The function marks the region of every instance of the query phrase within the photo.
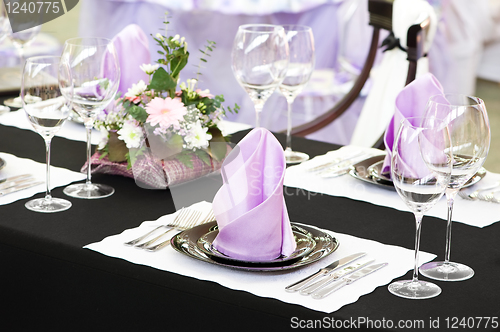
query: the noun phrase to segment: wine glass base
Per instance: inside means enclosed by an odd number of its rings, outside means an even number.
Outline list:
[[[96,184],[92,183],[88,184],[74,184],[67,187],[62,191],[67,195],[71,197],[83,199],[98,199],[107,197],[111,196],[114,192],[113,188],[109,186],[101,184]]]
[[[438,296],[441,292],[441,288],[435,284],[423,281],[402,280],[391,283],[388,287],[388,290],[393,294],[400,297],[408,299],[427,299],[432,298]]]
[[[285,159],[287,164],[291,164],[300,163],[309,159],[309,155],[306,154],[301,152],[291,151],[285,151]]]
[[[431,279],[442,281],[461,281],[469,279],[474,275],[474,270],[467,266],[463,264],[451,262],[447,263],[443,262],[431,262],[422,265],[419,270],[422,275]]]
[[[64,199],[56,198],[51,198],[50,200],[43,198],[35,199],[29,201],[24,205],[27,209],[32,211],[44,213],[52,213],[64,211],[69,209],[72,205],[72,203]]]

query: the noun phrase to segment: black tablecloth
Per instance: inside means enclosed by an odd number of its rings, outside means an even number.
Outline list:
[[[93,181],[110,185],[117,190],[110,198],[96,200],[82,200],[65,197],[74,204],[70,210],[55,214],[42,214],[29,211],[24,207],[25,199],[0,207],[0,301],[2,308],[0,326],[7,331],[43,329],[73,331],[131,331],[140,329],[165,331],[175,328],[231,331],[235,330],[276,331],[315,326],[324,328],[340,323],[359,328],[358,322],[363,320],[376,327],[404,326],[438,327],[440,331],[465,318],[465,324],[478,324],[478,317],[500,317],[500,243],[500,223],[494,224],[483,229],[455,223],[453,229],[452,258],[474,267],[476,275],[468,281],[451,283],[437,282],[444,292],[437,298],[417,301],[406,300],[392,296],[384,286],[331,314],[318,312],[272,299],[258,297],[245,292],[231,290],[212,282],[202,281],[109,257],[81,247],[136,226],[146,220],[152,220],[175,211],[169,190],[149,190],[139,188],[132,179],[108,175],[95,175]],[[288,188],[285,198],[291,220],[314,225],[339,232],[413,249],[415,226],[412,214],[349,199],[324,195]],[[44,142],[37,133],[0,125],[0,151],[44,163]],[[85,160],[85,143],[56,137],[53,141],[52,165],[79,171]],[[438,254],[439,259],[443,259],[446,221],[426,216],[423,222],[421,250]],[[329,144],[298,138],[293,141],[295,149],[310,153],[312,157],[338,147]],[[52,195],[63,198],[62,188],[55,188]],[[244,136],[244,132],[233,135],[232,141],[237,142]],[[484,328],[486,319],[479,324]],[[411,271],[404,277],[411,278]]]

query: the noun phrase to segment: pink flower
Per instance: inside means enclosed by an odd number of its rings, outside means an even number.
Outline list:
[[[146,111],[149,115],[146,121],[147,122],[154,126],[158,124],[161,126],[159,127],[167,128],[171,126],[178,126],[180,121],[184,120],[184,115],[187,114],[187,110],[183,103],[179,100],[168,97],[164,99],[156,97],[146,105]]]
[[[203,98],[205,97],[212,98],[215,96],[211,94],[210,93],[208,89],[203,90],[199,89],[196,89],[195,92],[197,93]]]
[[[140,97],[136,96],[130,97],[128,96],[124,98],[130,101],[135,104],[136,104],[140,103],[141,99]]]

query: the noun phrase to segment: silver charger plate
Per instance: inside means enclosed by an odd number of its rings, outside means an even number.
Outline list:
[[[4,161],[1,157],[0,160],[0,170],[6,166],[6,164],[5,159]]]
[[[316,244],[313,250],[299,259],[287,265],[277,266],[267,266],[260,264],[254,266],[250,266],[243,264],[229,264],[226,262],[215,261],[198,248],[197,243],[198,239],[209,232],[215,230],[216,222],[205,223],[185,231],[180,232],[171,239],[171,245],[177,251],[189,257],[212,264],[240,270],[268,272],[294,269],[303,266],[313,263],[329,255],[337,249],[340,244],[338,240],[327,233],[316,227],[299,223],[291,223],[293,231],[301,233],[314,239]]]
[[[366,159],[353,166],[349,173],[354,177],[360,180],[374,184],[383,187],[387,189],[394,189],[392,181],[388,176],[382,173],[382,168],[385,156],[381,155]],[[480,181],[486,174],[486,170],[482,166],[477,173],[462,187],[465,188],[473,185]]]
[[[294,230],[293,232],[296,245],[296,250],[288,256],[283,256],[275,259],[263,261],[250,261],[233,258],[222,253],[217,250],[217,248],[212,244],[219,232],[218,229],[214,229],[199,238],[197,242],[197,246],[202,252],[213,260],[216,261],[232,265],[236,264],[238,265],[253,266],[263,265],[261,266],[279,266],[288,265],[298,260],[305,255],[311,252],[315,248],[316,243],[312,237],[301,232]]]

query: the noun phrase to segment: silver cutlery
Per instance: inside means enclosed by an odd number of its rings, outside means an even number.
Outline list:
[[[180,231],[199,225],[215,220],[215,217],[212,210],[211,210],[208,215],[204,218],[200,220],[196,220],[194,224],[187,227],[178,226],[173,229]],[[171,240],[171,238],[168,239],[158,244],[154,245],[144,248],[146,251],[153,252],[157,251],[170,244]]]
[[[36,180],[30,175],[26,175],[28,176],[19,176],[6,179],[0,183],[0,190],[2,190],[17,186],[31,181],[32,182]]]
[[[350,163],[350,161],[356,158],[363,156],[366,153],[362,152],[357,153],[344,158],[336,158],[328,162],[326,162],[317,166],[312,167],[308,169],[307,170],[307,171],[312,172],[314,172],[322,170],[326,168],[329,168],[337,166],[341,164]]]
[[[183,207],[179,213],[176,217],[173,222],[166,225],[161,225],[149,232],[133,240],[123,243],[128,246],[132,246],[146,238],[154,233],[158,230],[164,227],[174,227],[168,225],[175,225],[178,219],[182,217],[186,211]]]
[[[477,199],[483,200],[489,202],[500,203],[500,200],[495,197],[495,193],[499,192],[500,190],[500,188],[497,188],[497,189],[489,191],[485,190],[479,193],[477,197],[479,198]]]
[[[300,290],[306,287],[321,277],[326,275],[335,270],[348,264],[353,261],[366,255],[366,253],[356,253],[340,259],[321,269],[317,272],[312,275],[305,278],[284,288],[288,292],[295,292]]]
[[[500,186],[500,183],[496,182],[492,184],[476,190],[469,194],[466,191],[462,190],[459,191],[458,194],[461,198],[468,200],[476,200],[481,199],[480,194],[484,191],[485,191],[497,188]]]
[[[349,285],[362,278],[388,265],[388,263],[381,263],[379,264],[371,265],[353,273],[348,276],[343,278],[339,281],[321,288],[311,295],[315,299],[321,299],[329,295],[343,287]]]
[[[348,266],[334,273],[331,273],[324,278],[300,290],[300,295],[309,295],[313,293],[317,290],[341,278],[362,268],[372,263],[376,260],[372,260],[362,263],[356,263]]]
[[[16,186],[10,187],[6,189],[0,190],[0,197],[5,195],[9,194],[22,190],[39,185],[44,183],[44,181],[36,181],[38,182],[34,182],[24,183]]]
[[[161,238],[165,235],[172,231],[177,230],[186,229],[192,227],[196,224],[196,221],[200,218],[202,213],[199,211],[195,211],[185,210],[187,212],[181,216],[181,215],[168,226],[171,228],[152,239],[146,242],[139,244],[135,245],[135,249],[136,248],[142,249],[150,246]]]
[[[33,177],[32,176],[31,174],[21,174],[23,175],[18,175],[5,178],[1,179],[0,180],[0,184],[1,184],[8,181],[13,181],[29,177]]]

